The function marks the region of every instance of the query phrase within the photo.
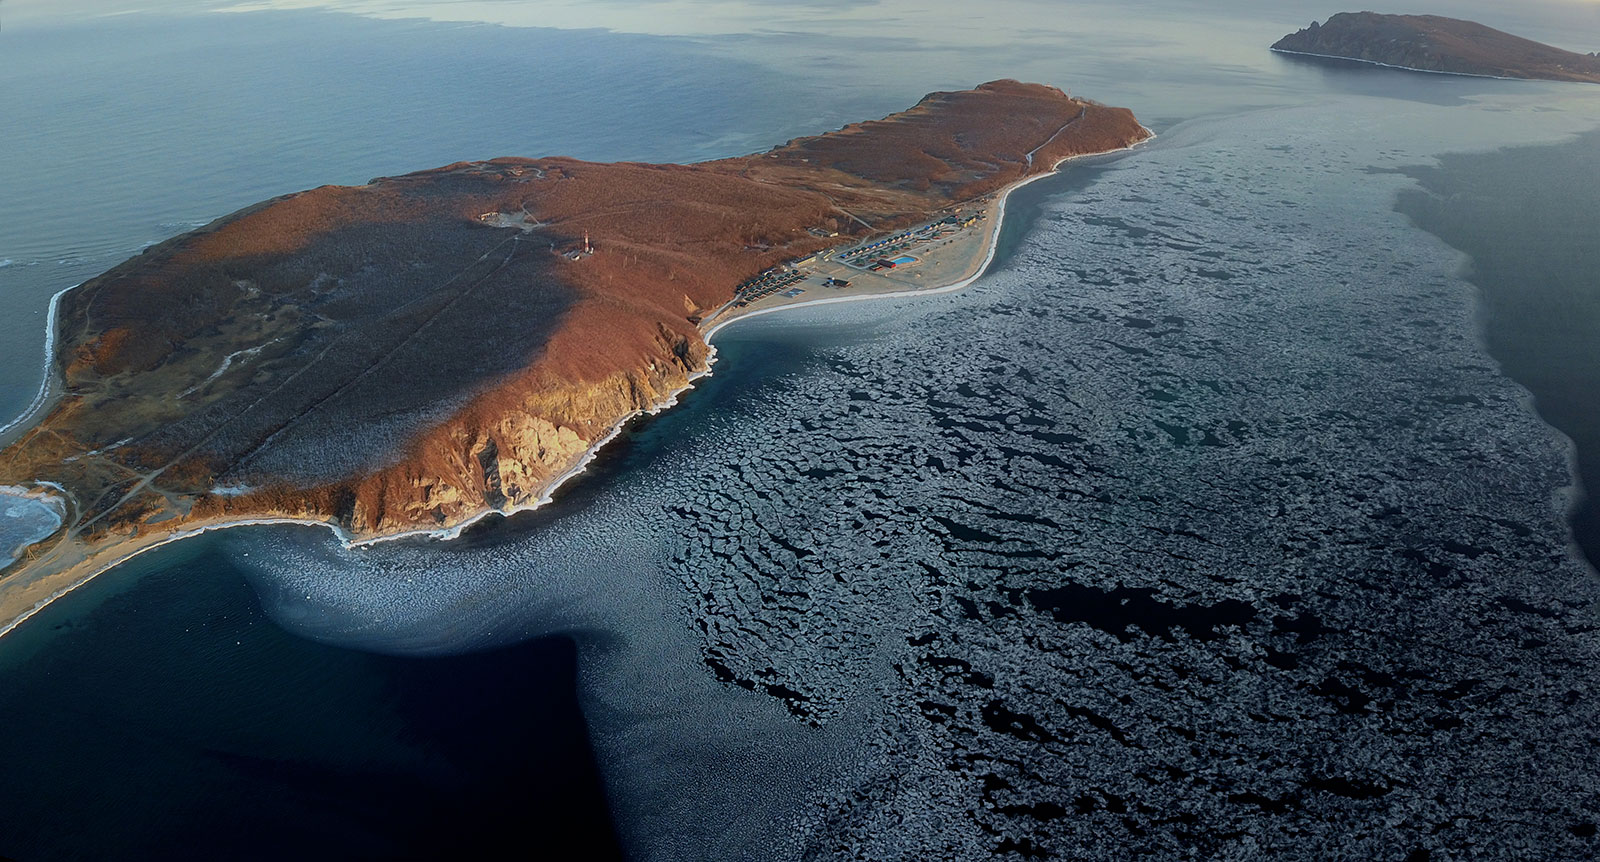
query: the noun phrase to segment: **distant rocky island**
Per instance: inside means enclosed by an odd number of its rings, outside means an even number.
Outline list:
[[[197,530],[268,520],[326,524],[352,541],[457,527],[487,513],[525,508],[543,500],[631,415],[663,406],[709,365],[708,326],[749,311],[739,287],[796,260],[940,219],[963,226],[977,216],[951,214],[1048,172],[1066,158],[1127,148],[1151,136],[1130,111],[1073,98],[1049,86],[999,80],[968,91],[931,94],[907,111],[741,157],[690,165],[586,162],[568,158],[509,158],[463,163],[351,187],[327,186],[259,203],[157,246],[57,298],[47,383],[34,413],[4,435],[0,485],[51,497],[64,513],[62,528],[0,575],[0,629],[131,553]]]
[[[1271,49],[1285,53],[1361,61],[1416,71],[1493,77],[1600,83],[1600,56],[1572,52],[1516,36],[1473,22],[1437,16],[1395,15],[1362,12],[1336,14],[1324,24],[1312,23],[1309,27],[1282,38]]]

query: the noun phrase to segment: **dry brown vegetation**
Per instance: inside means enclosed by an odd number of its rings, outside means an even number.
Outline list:
[[[599,164],[555,157],[464,163],[352,187],[324,187],[267,201],[149,250],[63,297],[59,335],[64,398],[38,426],[0,455],[0,483],[59,482],[75,497],[73,533],[91,537],[157,518],[177,522],[218,514],[278,514],[332,521],[365,535],[458,522],[481,510],[531,502],[617,420],[657,402],[706,362],[699,320],[728,301],[736,283],[781,261],[837,244],[806,232],[817,225],[858,234],[904,226],[1048,168],[1065,156],[1123,148],[1148,136],[1128,111],[1075,100],[1050,87],[997,81],[972,91],[931,95],[904,114],[794,141],[763,154],[695,165]],[[484,224],[485,213],[526,214],[530,230]],[[598,252],[577,262],[564,257],[588,232]],[[251,490],[223,495],[221,485]]]

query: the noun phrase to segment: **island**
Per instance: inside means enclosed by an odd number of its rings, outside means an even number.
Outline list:
[[[1309,27],[1284,37],[1271,47],[1274,52],[1364,62],[1414,71],[1472,76],[1600,83],[1600,55],[1576,53],[1519,37],[1474,22],[1431,15],[1391,15],[1363,12],[1334,14],[1325,24],[1312,23]]]
[[[152,248],[54,299],[50,316],[45,384],[31,409],[0,434],[0,489],[33,510],[49,537],[28,536],[0,577],[0,633],[107,568],[152,547],[209,529],[280,521],[326,525],[351,545],[414,535],[451,536],[482,516],[537,507],[634,416],[668,406],[715,359],[709,335],[732,319],[800,304],[957,287],[976,277],[991,258],[1006,194],[1072,158],[1129,148],[1152,136],[1129,111],[1069,96],[1057,88],[1008,80],[927,96],[909,110],[741,157],[695,164],[596,163],[557,157],[466,162],[355,186],[326,186],[261,202]]]

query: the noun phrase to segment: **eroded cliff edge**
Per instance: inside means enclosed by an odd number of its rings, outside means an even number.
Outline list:
[[[969,91],[932,94],[908,111],[739,158],[692,165],[598,164],[563,158],[505,159],[460,164],[351,187],[325,186],[257,204],[149,250],[61,297],[55,337],[59,397],[42,419],[0,454],[0,484],[55,487],[67,500],[68,518],[55,542],[90,548],[220,520],[285,517],[329,523],[359,539],[455,525],[485,512],[531,505],[626,416],[659,404],[706,366],[708,349],[698,324],[732,298],[734,285],[776,263],[916,221],[1049,169],[1064,157],[1126,148],[1150,135],[1129,111],[1071,98],[1051,87],[1000,80]],[[44,542],[21,568],[49,553]]]

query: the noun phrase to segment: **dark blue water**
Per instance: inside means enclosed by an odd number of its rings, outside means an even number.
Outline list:
[[[199,540],[156,552],[85,588],[84,601],[54,605],[9,639],[0,661],[1,762],[6,763],[0,853],[19,859],[264,859],[615,858],[618,852],[575,690],[576,648],[569,638],[542,638],[491,652],[442,658],[401,659],[325,646],[286,633],[265,617],[244,578],[213,541]]]
[[[1600,224],[1593,217],[1600,200],[1600,134],[1590,134],[1561,145],[1448,156],[1439,165],[1409,169],[1422,187],[1400,196],[1400,210],[1472,258],[1468,276],[1482,291],[1486,346],[1511,376],[1530,389],[1540,415],[1574,441],[1577,471],[1586,493],[1573,510],[1574,539],[1592,564],[1600,566]]]
[[[51,607],[5,646],[0,712],[7,717],[0,752],[7,774],[0,852],[18,859],[280,859],[450,859],[497,856],[542,857],[555,850],[603,860],[618,853],[575,692],[576,650],[571,639],[544,638],[497,651],[438,659],[397,659],[324,646],[289,635],[266,619],[244,579],[211,542],[197,541],[150,555],[86,589],[85,601]]]
[[[0,146],[7,217],[0,221],[0,298],[12,312],[0,320],[0,413],[10,418],[29,402],[37,388],[46,302],[54,292],[94,276],[147,246],[268,197],[327,183],[350,184],[467,159],[558,154],[598,160],[693,161],[759,150],[790,137],[895,109],[901,100],[859,91],[826,94],[798,87],[774,70],[743,59],[711,55],[689,42],[632,35],[370,20],[341,14],[299,12],[177,17],[144,16],[13,26],[0,32],[0,114],[7,128]]]

